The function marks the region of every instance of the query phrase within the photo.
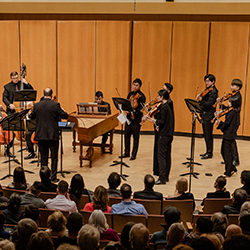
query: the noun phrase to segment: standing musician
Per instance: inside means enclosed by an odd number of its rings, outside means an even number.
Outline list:
[[[174,115],[168,102],[169,96],[168,91],[163,89],[158,92],[158,98],[157,96],[158,101],[162,103],[159,107],[159,114],[156,119],[152,118],[148,116],[144,116],[142,120],[143,121],[147,119],[155,124],[156,129],[159,133],[158,142],[158,152],[159,174],[159,178],[155,184],[157,185],[166,184],[166,182],[169,182],[169,175],[171,167],[171,144],[173,140],[174,126]]]
[[[140,132],[141,124],[141,119],[143,115],[141,111],[146,100],[146,96],[142,93],[140,89],[142,85],[142,83],[141,79],[137,78],[133,81],[133,91],[132,91],[128,94],[127,98],[130,102],[133,109],[133,112],[127,114],[127,118],[131,121],[130,125],[129,126],[126,122],[125,127],[125,151],[123,155],[119,157],[121,157],[125,158],[126,157],[130,157],[130,146],[131,136],[133,133],[133,147],[132,154],[130,160],[135,160],[138,151]]]
[[[109,116],[111,114],[111,110],[110,105],[109,103],[104,101],[103,98],[103,93],[101,91],[97,91],[95,94],[95,103],[97,103],[99,105],[108,105],[108,112]],[[108,132],[102,135],[102,142],[100,143],[105,144],[106,144],[108,137],[109,132]],[[103,108],[98,108],[100,109],[99,112],[107,112],[106,107],[101,107]],[[102,154],[103,153],[105,153],[105,147],[101,147]]]
[[[202,160],[203,159],[207,159],[212,158],[213,154],[213,123],[210,123],[214,116],[215,108],[213,106],[215,103],[218,96],[218,91],[214,84],[216,80],[214,75],[210,74],[209,74],[204,77],[204,80],[206,85],[206,89],[200,94],[196,98],[200,105],[203,111],[204,112],[200,115],[203,121],[202,125],[206,147],[206,151],[205,153],[200,155]]]
[[[48,163],[49,149],[51,153],[51,181],[54,182],[60,181],[57,178],[58,148],[59,150],[59,135],[58,122],[59,118],[66,119],[68,118],[68,114],[61,108],[59,103],[51,100],[53,92],[49,87],[44,90],[44,98],[39,102],[35,104],[33,110],[29,115],[29,119],[36,119],[35,141],[38,141],[39,150],[41,154],[41,166],[48,166]]]
[[[18,74],[16,71],[14,71],[10,73],[11,82],[7,83],[9,84],[4,85],[3,100],[6,106],[6,109],[7,115],[10,115],[16,112],[15,109],[15,105],[13,104],[15,91],[18,90],[20,90],[21,86],[21,82],[22,80],[24,90],[25,89],[33,89],[33,88],[23,77],[20,82]],[[13,139],[9,144],[7,147],[5,154],[8,155],[10,154],[10,157],[14,156],[9,152],[10,147],[12,147],[13,146],[14,136]]]

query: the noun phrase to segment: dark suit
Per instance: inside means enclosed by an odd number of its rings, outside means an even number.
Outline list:
[[[134,192],[133,198],[142,199],[158,200],[162,200],[163,199],[163,195],[161,193],[157,192],[156,192],[152,189],[146,187],[143,191],[140,191]]]
[[[38,141],[39,150],[41,154],[41,166],[47,166],[48,164],[49,148],[51,152],[51,171],[52,169],[51,179],[52,181],[56,179],[57,167],[58,158],[59,138],[58,121],[60,118],[64,119],[68,119],[68,114],[62,110],[59,103],[55,102],[48,98],[44,98],[43,100],[35,104],[32,113],[29,115],[30,119],[36,119],[36,123],[35,140]]]

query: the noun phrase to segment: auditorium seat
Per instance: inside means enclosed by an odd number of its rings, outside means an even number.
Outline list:
[[[21,190],[6,188],[2,188],[3,193],[3,197],[4,196],[8,198],[10,198],[10,196],[14,193],[18,193],[16,194],[22,195],[26,193],[28,191],[26,190]]]
[[[85,204],[89,203],[90,201],[89,200],[89,196],[87,195],[82,195],[78,204],[77,205],[78,211],[82,210],[84,208]]]
[[[232,204],[232,199],[230,198],[206,198],[204,201],[204,207],[202,211],[200,207],[198,207],[199,213],[210,214],[212,214],[216,212],[221,212],[225,205],[229,205]]]
[[[162,209],[162,201],[158,200],[154,200],[138,199],[133,199],[134,201],[143,205],[148,213],[148,214],[152,214],[161,215]]]
[[[40,198],[44,201],[46,201],[48,199],[52,199],[56,197],[57,193],[55,192],[41,192],[39,196],[39,198]]]
[[[165,220],[164,215],[157,215],[149,214],[147,220],[147,228],[149,229],[150,233],[151,234],[152,234],[157,231],[161,231],[163,230],[163,226],[162,228],[161,224],[166,224]]]
[[[228,225],[233,224],[234,224],[238,225],[239,223],[238,222],[239,214],[228,214]]]
[[[122,200],[122,198],[120,197],[113,197],[109,196],[109,200],[108,205],[111,206],[114,204],[117,204],[121,202]]]

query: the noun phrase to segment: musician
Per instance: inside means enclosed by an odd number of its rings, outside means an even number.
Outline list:
[[[223,122],[219,119],[217,119],[216,123],[218,124],[217,129],[220,129],[223,133],[223,138],[221,148],[221,153],[223,158],[225,162],[225,171],[224,175],[228,177],[232,176],[233,174],[237,172],[236,168],[233,164],[233,153],[232,146],[231,146],[234,142],[237,134],[238,124],[238,112],[237,110],[240,106],[240,99],[236,96],[231,96],[229,99],[228,104],[228,108],[226,113],[226,117],[225,122]],[[216,117],[218,115],[220,111],[218,111],[214,113]],[[231,107],[233,109],[229,109]]]
[[[142,82],[141,79],[137,78],[133,81],[133,91],[132,91],[128,94],[127,98],[131,103],[132,109],[133,107],[133,112],[127,113],[127,117],[131,123],[129,126],[126,122],[125,127],[125,151],[123,155],[122,156],[123,158],[128,157],[130,157],[130,149],[131,135],[133,135],[133,145],[132,154],[130,160],[135,160],[137,155],[139,145],[139,141],[141,124],[140,125],[143,114],[141,111],[146,100],[145,96],[141,91]]]
[[[218,91],[216,87],[215,86],[215,82],[216,80],[214,75],[210,74],[209,74],[204,77],[206,88],[203,93],[207,93],[204,95],[201,94],[197,96],[197,100],[198,100],[203,112],[201,115],[201,117],[203,121],[202,125],[206,147],[206,151],[205,153],[200,155],[202,160],[203,159],[208,159],[213,157],[213,123],[210,123],[214,116],[215,108],[213,105],[215,103],[218,96]]]
[[[10,73],[11,82],[7,83],[9,84],[4,85],[3,100],[6,106],[6,111],[7,115],[10,115],[16,112],[14,104],[13,105],[15,91],[21,89],[21,82],[22,80],[24,90],[25,89],[33,89],[33,88],[23,77],[21,81],[19,79],[18,73],[15,71],[14,71]],[[14,137],[13,135],[13,139],[9,144],[6,149],[6,150],[5,154],[8,155],[10,154],[11,158],[13,156],[9,151],[10,147],[14,146],[13,145]]]
[[[108,112],[109,116],[111,114],[111,110],[110,105],[109,103],[104,101],[103,98],[103,93],[101,91],[97,91],[95,94],[95,103],[97,103],[99,105],[108,105]],[[108,137],[109,132],[108,132],[102,135],[102,142],[100,143],[105,144],[106,144]],[[107,112],[106,107],[101,107],[103,108],[99,108],[99,112]],[[101,147],[102,154],[103,153],[105,153],[105,147]]]
[[[29,116],[30,119],[36,119],[35,141],[38,141],[39,150],[41,154],[41,166],[48,166],[48,161],[49,151],[50,149],[51,161],[51,171],[52,169],[51,177],[51,181],[54,182],[60,181],[57,178],[58,148],[59,150],[59,135],[58,122],[59,118],[66,119],[68,118],[68,114],[61,108],[59,103],[51,100],[53,92],[49,87],[44,90],[44,96],[43,100],[35,104],[33,110]]]

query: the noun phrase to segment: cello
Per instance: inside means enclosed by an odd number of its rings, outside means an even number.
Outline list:
[[[3,129],[1,123],[0,126],[0,144],[2,144],[3,146],[3,144],[7,145],[9,142],[13,140],[13,136],[12,132],[4,130]],[[0,120],[4,119],[7,115],[4,111],[0,111]]]

